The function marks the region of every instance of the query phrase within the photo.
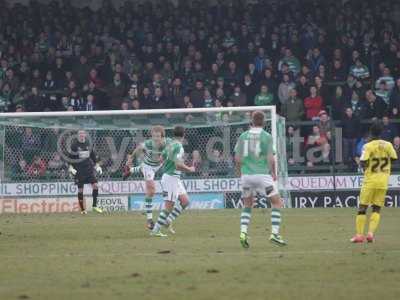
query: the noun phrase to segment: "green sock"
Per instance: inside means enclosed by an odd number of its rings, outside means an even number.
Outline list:
[[[241,226],[241,232],[247,233],[249,224],[250,223],[251,215],[251,208],[243,208],[241,215],[241,220],[240,218]]]
[[[146,196],[144,200],[145,202],[145,206],[146,216],[148,220],[152,220],[153,219],[152,208],[152,197],[150,197]]]
[[[279,234],[281,221],[281,215],[280,210],[276,208],[272,208],[271,213],[271,230],[273,234]]]

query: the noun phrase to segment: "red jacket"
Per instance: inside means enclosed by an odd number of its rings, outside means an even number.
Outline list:
[[[317,117],[320,111],[323,110],[323,101],[321,97],[319,96],[314,97],[316,98],[312,98],[311,96],[304,99],[304,106],[306,110],[306,118],[310,120],[315,117]]]

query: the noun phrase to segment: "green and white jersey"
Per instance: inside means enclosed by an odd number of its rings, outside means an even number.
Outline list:
[[[144,154],[144,158],[143,163],[150,166],[155,167],[159,167],[162,163],[161,159],[163,151],[164,151],[168,144],[172,142],[172,139],[166,137],[164,143],[160,146],[155,144],[155,142],[151,139],[146,140],[142,145],[143,150]]]
[[[352,65],[350,69],[350,74],[354,76],[355,78],[360,79],[368,78],[370,75],[370,74],[369,70],[367,66],[363,65],[359,67],[355,65]]]
[[[240,158],[241,164],[241,173],[244,175],[256,175],[260,174],[267,175],[271,175],[267,158],[269,154],[274,154],[273,147],[273,143],[272,136],[262,128],[252,128],[244,132],[240,136],[235,147],[235,151],[236,155]]]
[[[167,145],[162,154],[163,160],[163,166],[162,170],[164,174],[168,174],[168,175],[180,177],[182,173],[182,172],[176,169],[176,163],[178,162],[182,162],[184,159],[184,150],[183,146],[180,141],[174,140],[172,142]]]

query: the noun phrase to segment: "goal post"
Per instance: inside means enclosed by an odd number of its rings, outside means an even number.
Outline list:
[[[105,172],[98,180],[103,181],[117,181],[121,179],[127,156],[137,145],[149,137],[151,127],[159,124],[166,128],[167,136],[171,136],[171,129],[178,124],[186,127],[185,149],[187,153],[187,160],[198,163],[199,170],[192,174],[185,174],[189,178],[202,179],[225,178],[235,178],[233,162],[233,149],[240,134],[249,127],[251,111],[262,110],[266,116],[265,128],[273,137],[273,144],[276,154],[279,188],[287,206],[290,206],[290,197],[287,185],[287,163],[286,156],[285,119],[277,115],[275,106],[260,106],[258,107],[235,107],[213,108],[135,110],[124,111],[58,112],[36,112],[4,113],[0,114],[0,163],[2,183],[68,181],[72,181],[67,171],[69,145],[79,130],[86,130],[91,144],[99,156]]]

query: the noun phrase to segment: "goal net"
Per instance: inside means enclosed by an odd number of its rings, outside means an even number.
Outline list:
[[[99,178],[99,183],[121,181],[128,154],[140,143],[149,138],[151,126],[160,125],[165,126],[167,136],[171,136],[171,129],[178,124],[187,128],[184,144],[187,163],[197,166],[194,174],[185,174],[184,178],[188,183],[187,190],[198,193],[217,190],[224,193],[226,205],[234,205],[240,202],[240,183],[235,177],[235,171],[233,159],[233,149],[240,134],[249,127],[251,111],[255,110],[254,106],[240,108],[183,109],[163,110],[73,112],[22,113],[0,114],[0,161],[1,195],[13,195],[14,190],[25,186],[18,183],[52,183],[71,182],[72,180],[68,173],[68,155],[71,142],[76,136],[78,130],[87,130],[90,144],[98,155],[104,172]],[[265,129],[273,135],[279,178],[279,189],[288,207],[290,203],[287,185],[287,171],[285,125],[285,120],[276,114],[275,107],[256,107],[265,112],[266,118]],[[129,181],[141,181],[141,177],[131,177]],[[6,189],[6,184],[13,184],[10,189]],[[134,162],[138,166],[141,158]],[[228,183],[221,187],[221,182]],[[23,192],[17,195],[25,196]]]

